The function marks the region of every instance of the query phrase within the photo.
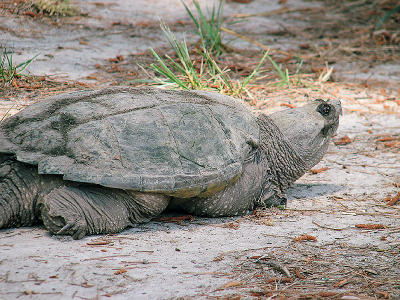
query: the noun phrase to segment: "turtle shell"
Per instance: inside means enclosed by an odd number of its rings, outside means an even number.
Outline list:
[[[39,174],[60,174],[66,180],[96,184],[108,187],[150,192],[158,192],[180,197],[208,196],[228,185],[241,175],[243,163],[252,148],[257,146],[259,138],[259,130],[253,115],[240,101],[217,93],[200,91],[175,91],[145,88],[114,87],[95,91],[82,91],[54,96],[28,107],[0,124],[0,153],[14,153],[18,161],[37,165]]]

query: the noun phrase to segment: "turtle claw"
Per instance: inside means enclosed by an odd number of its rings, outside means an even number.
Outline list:
[[[73,225],[72,223],[69,223],[67,224],[55,234],[59,235],[62,235],[66,233]]]
[[[78,239],[82,239],[86,234],[86,226],[85,226],[80,222],[76,220],[69,222],[62,228],[58,231],[55,233],[58,235],[71,235],[73,239],[77,240]]]

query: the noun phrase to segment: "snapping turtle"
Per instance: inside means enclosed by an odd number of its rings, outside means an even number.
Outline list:
[[[338,125],[341,108],[339,101],[315,100],[300,108],[284,110],[273,114],[256,116],[237,100],[217,93],[198,91],[173,91],[145,88],[114,87],[95,91],[82,91],[54,96],[31,106],[4,121],[0,126],[0,228],[33,225],[41,219],[50,233],[72,235],[75,240],[91,234],[118,232],[135,223],[145,222],[157,216],[168,207],[180,208],[191,214],[211,217],[241,215],[258,206],[270,206],[286,204],[284,190],[321,159]]]

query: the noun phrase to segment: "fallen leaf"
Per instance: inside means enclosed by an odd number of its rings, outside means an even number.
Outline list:
[[[305,234],[303,235],[299,236],[301,237],[294,238],[294,241],[315,241],[316,243],[317,239],[315,236]]]
[[[258,220],[257,219],[257,223],[263,225],[270,226],[274,226],[274,220],[271,218],[264,218],[266,219]]]
[[[243,283],[239,281],[233,281],[226,283],[224,286],[224,288],[229,288],[239,286],[241,286]]]
[[[81,40],[80,39],[79,44],[84,45],[88,45],[88,42],[85,40]]]
[[[280,106],[285,106],[291,108],[295,108],[297,107],[293,104],[287,103],[281,103]]]
[[[386,136],[388,137],[383,137],[375,140],[378,142],[381,142],[394,141],[400,138],[396,137],[392,137]]]
[[[310,47],[311,46],[307,43],[303,43],[305,44],[300,44],[299,47],[301,49],[309,49]]]
[[[127,270],[125,269],[120,269],[114,272],[115,275],[119,275],[127,272]]]
[[[352,142],[350,138],[347,136],[343,136],[345,137],[342,137],[334,141],[334,144],[337,145],[346,145]]]
[[[368,275],[378,275],[378,272],[372,269],[365,269],[364,272]]]
[[[347,279],[343,279],[345,280],[342,280],[339,282],[333,285],[334,287],[339,288],[343,286],[348,283],[349,283]]]
[[[164,222],[174,223],[181,224],[183,220],[184,221],[188,221],[190,222],[194,220],[194,216],[190,215],[186,215],[182,216],[166,217],[162,217],[158,219],[157,220],[157,221]]]
[[[400,199],[400,192],[399,192],[393,197],[386,197],[384,200],[388,206],[391,206],[397,203]]]
[[[280,282],[281,283],[288,283],[293,282],[293,279],[288,277],[273,277],[271,278],[267,280],[266,279],[266,283]]]
[[[27,12],[23,12],[22,15],[25,15],[35,18],[37,17],[37,14],[33,12],[29,11],[25,11]]]
[[[222,224],[221,227],[227,228],[231,228],[237,230],[239,229],[241,220],[236,221],[238,222],[231,222]]]
[[[387,227],[381,224],[356,224],[355,226],[356,228],[365,229],[383,229]]]
[[[85,288],[90,288],[96,286],[93,284],[89,284],[89,283],[85,281],[86,282],[84,282],[80,285]]]
[[[389,299],[390,299],[390,294],[388,292],[384,291],[379,291],[381,292],[377,292],[378,298]]]
[[[212,260],[215,262],[221,261],[225,258],[224,257],[223,255],[219,255],[217,256]]]
[[[300,279],[305,279],[306,277],[299,272],[301,271],[297,268],[295,268],[295,273],[297,278],[298,277]]]
[[[309,171],[313,174],[317,174],[325,171],[328,170],[328,167],[324,167],[322,168],[316,169],[312,169]]]
[[[108,59],[110,63],[111,62],[117,63],[124,60],[123,56],[122,55],[118,55],[114,58],[110,58]]]
[[[311,66],[311,70],[315,73],[320,73],[325,69],[322,67],[317,67]]]
[[[259,255],[256,255],[258,256],[254,256],[248,257],[251,259],[259,259],[263,256]]]
[[[386,147],[397,147],[395,146],[400,145],[400,142],[393,142],[389,143],[387,142],[383,142],[383,145]]]
[[[140,21],[142,22],[137,22],[135,25],[135,26],[140,27],[150,27],[151,24],[150,23],[145,21]]]
[[[260,291],[251,291],[250,294],[250,296],[256,297],[260,297],[265,295],[265,293]]]
[[[113,242],[109,241],[90,241],[92,242],[88,242],[87,245],[91,246],[98,245],[107,245]]]

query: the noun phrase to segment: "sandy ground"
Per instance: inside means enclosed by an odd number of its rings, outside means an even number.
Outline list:
[[[227,298],[236,299],[283,299],[287,298],[304,299],[322,298],[333,299],[400,299],[400,202],[390,207],[384,199],[393,198],[400,190],[400,107],[398,91],[341,83],[335,83],[318,92],[307,90],[271,93],[256,107],[264,113],[280,109],[282,103],[298,104],[309,96],[340,97],[343,101],[344,112],[335,142],[346,136],[350,139],[346,145],[331,145],[325,158],[313,169],[321,172],[305,174],[288,192],[289,202],[286,210],[273,209],[258,212],[251,216],[211,219],[199,218],[179,224],[155,221],[126,230],[120,234],[89,237],[77,242],[68,237],[51,236],[41,227],[0,230],[0,299],[179,299]],[[71,20],[66,28],[14,18],[0,17],[3,41],[22,50],[17,59],[25,59],[39,52],[43,54],[29,70],[34,74],[51,74],[66,78],[83,80],[95,70],[94,63],[119,54],[130,54],[166,44],[157,28],[136,26],[141,22],[158,23],[157,11],[171,23],[178,20],[187,19],[179,1],[165,1],[75,1],[91,16],[83,27],[81,19]],[[255,1],[247,5],[227,3],[226,14],[273,10],[280,7],[276,1]],[[262,35],[262,26],[278,26],[274,20],[258,18],[235,26],[235,30],[253,28],[256,34]],[[378,74],[395,86],[398,82],[398,69],[390,67],[387,73]],[[22,101],[1,100],[2,112],[13,106],[22,107]],[[293,2],[293,7],[320,6],[319,2]],[[357,224],[378,224],[383,228],[373,229],[356,228]],[[251,47],[241,41],[237,41],[237,47]],[[295,240],[302,235],[309,235],[308,240]],[[291,38],[291,47],[300,41]],[[112,30],[107,29],[111,23],[117,23]],[[370,68],[382,68],[378,63]],[[288,41],[282,40],[281,44],[287,45]]]

